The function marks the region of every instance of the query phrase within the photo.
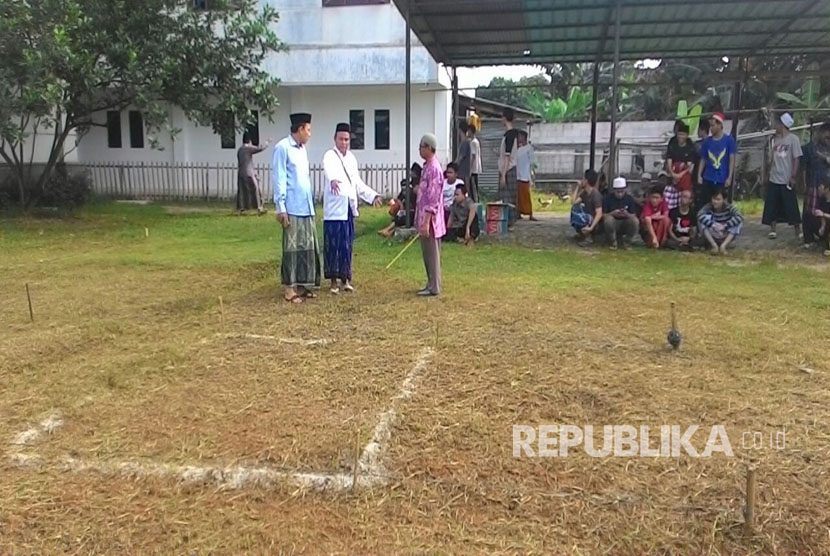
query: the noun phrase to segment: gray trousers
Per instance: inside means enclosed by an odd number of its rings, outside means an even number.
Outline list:
[[[626,236],[629,241],[637,234],[639,227],[639,222],[636,216],[632,214],[626,218],[618,219],[606,214],[603,218],[603,223],[607,239],[610,244],[617,241],[619,236]]]
[[[441,288],[441,245],[440,240],[432,236],[428,238],[420,238],[423,258],[428,280],[426,288],[434,295],[440,294]]]

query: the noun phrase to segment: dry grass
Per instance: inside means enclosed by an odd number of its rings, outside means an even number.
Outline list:
[[[446,296],[424,301],[408,296],[421,279],[417,254],[408,255],[388,274],[381,270],[395,251],[367,233],[358,241],[357,296],[326,297],[297,309],[279,301],[273,276],[274,228],[271,220],[147,213],[148,209],[103,207],[74,222],[4,222],[2,282],[5,302],[0,308],[4,331],[0,339],[0,447],[54,411],[60,411],[66,425],[31,449],[50,463],[69,453],[84,460],[217,465],[248,464],[295,470],[348,471],[357,429],[364,443],[424,345],[439,349],[412,399],[403,403],[387,457],[390,485],[357,493],[305,493],[286,488],[226,490],[161,478],[128,479],[62,471],[59,467],[19,468],[4,458],[0,495],[0,553],[237,554],[241,553],[428,554],[513,553],[827,554],[830,550],[830,521],[826,494],[830,489],[830,366],[826,275],[769,261],[738,268],[707,259],[637,252],[582,257],[493,246],[444,249]],[[513,424],[622,424],[727,426],[735,458],[590,458],[579,448],[566,458],[513,458]],[[751,456],[759,462],[758,528],[752,539],[741,533],[744,469]],[[776,431],[786,427],[786,450],[746,451],[740,446],[742,431]],[[668,297],[677,300],[685,343],[678,354],[664,348]],[[225,336],[244,333],[333,340],[326,346],[305,346]],[[29,324],[22,283],[32,285],[36,320]],[[383,218],[368,214],[370,225]]]

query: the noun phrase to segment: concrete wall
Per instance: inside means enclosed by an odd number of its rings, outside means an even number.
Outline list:
[[[365,126],[365,149],[355,153],[361,164],[403,164],[405,160],[405,91],[402,86],[372,86],[286,87],[281,90],[280,105],[272,123],[260,116],[260,137],[262,141],[271,138],[278,140],[288,135],[290,126],[289,113],[307,111],[313,114],[312,127],[313,134],[309,147],[309,154],[312,164],[321,163],[324,152],[332,147],[335,125],[340,121],[349,121],[349,110],[364,110]],[[122,149],[112,149],[107,146],[107,130],[103,127],[94,127],[82,138],[77,153],[78,161],[85,162],[132,161],[141,162],[191,162],[236,163],[236,149],[222,149],[220,138],[211,128],[198,126],[186,120],[180,108],[171,108],[172,126],[182,130],[172,141],[168,132],[163,132],[157,137],[163,150],[152,149],[145,133],[145,147],[141,149],[130,148],[128,112],[122,112]],[[421,136],[427,132],[435,132],[439,140],[439,157],[444,163],[449,157],[449,125],[450,97],[448,92],[421,92],[418,85],[412,89],[412,124],[411,143],[413,160],[417,160],[417,146]],[[390,109],[390,150],[375,150],[374,109]],[[270,152],[257,156],[257,163],[267,163]],[[96,122],[102,123],[106,121],[105,113],[96,116]],[[236,140],[237,147],[241,145],[241,133]]]
[[[544,123],[533,126],[529,137],[535,148],[537,164],[537,174],[545,176],[577,176],[590,166],[590,130],[591,126],[589,122],[577,123]],[[660,169],[667,144],[673,133],[674,120],[669,121],[641,121],[623,122],[619,125],[616,136],[621,143],[619,158],[619,171],[625,175],[638,175],[638,166],[643,165],[646,172],[654,173]],[[597,122],[597,147],[595,163],[598,169],[603,159],[603,152],[608,150],[610,138],[610,122]],[[731,120],[725,123],[726,132],[731,131]],[[753,152],[753,165],[756,157]]]
[[[405,80],[405,21],[393,3],[362,6],[322,7],[322,0],[261,0],[261,4],[273,6],[279,13],[280,20],[275,29],[278,37],[290,46],[290,51],[269,57],[263,68],[278,77],[287,85],[336,84],[402,84]],[[441,79],[438,65],[412,34],[412,83],[437,83]]]

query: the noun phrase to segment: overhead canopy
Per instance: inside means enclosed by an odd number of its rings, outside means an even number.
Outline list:
[[[538,64],[560,62],[588,62],[613,59],[617,0],[393,0],[403,14],[409,8],[412,29],[437,62],[450,66],[475,66],[505,64]],[[721,56],[762,56],[830,52],[830,0],[621,0],[620,59],[663,58]]]

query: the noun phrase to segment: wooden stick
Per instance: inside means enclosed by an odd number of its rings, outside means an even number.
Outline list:
[[[358,427],[356,432],[354,448],[353,476],[353,482],[351,486],[352,492],[356,492],[358,485],[359,478],[360,458],[360,428]]]
[[[225,314],[224,309],[223,300],[222,296],[219,296],[220,314],[220,318],[222,323],[224,323],[225,319]]]
[[[675,302],[671,301],[671,315],[672,329],[675,330],[677,329],[676,323],[675,308]]]
[[[149,237],[149,230],[146,226],[145,229],[145,237]]]
[[[31,322],[34,322],[32,303],[30,293],[29,286],[27,282],[25,285],[28,303],[28,306],[30,317]]]
[[[419,236],[416,233],[404,247],[390,262],[385,268],[387,270],[402,256],[413,243],[417,240]]]
[[[745,519],[744,526],[744,534],[749,537],[753,534],[755,523],[755,510],[757,494],[756,467],[755,463],[750,463],[747,468],[746,483],[746,504],[744,510],[744,515]]]

